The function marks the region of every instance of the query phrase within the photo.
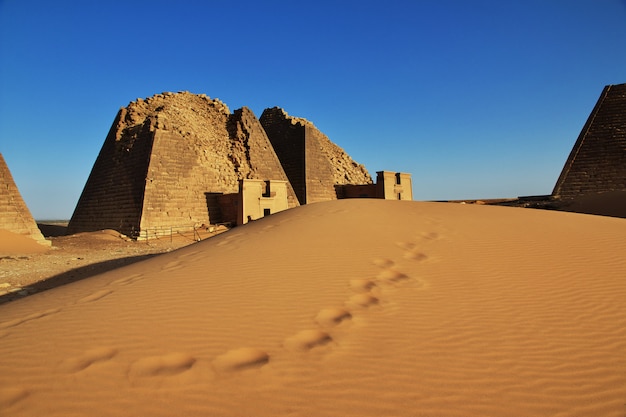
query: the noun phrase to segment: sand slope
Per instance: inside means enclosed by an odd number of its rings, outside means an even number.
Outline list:
[[[42,253],[50,250],[50,246],[46,246],[37,242],[37,241],[29,236],[15,233],[4,229],[0,229],[0,256],[9,256],[19,254]]]
[[[624,416],[626,410],[626,219],[503,207],[373,200],[342,200],[291,209],[183,249],[8,304],[0,306],[0,414],[12,416],[108,416],[131,415],[170,416],[349,416]]]

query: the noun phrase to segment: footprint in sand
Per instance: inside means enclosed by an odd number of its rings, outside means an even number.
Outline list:
[[[4,329],[14,327],[30,321],[45,317],[59,312],[62,309],[58,308],[54,308],[56,309],[51,309],[40,312],[34,313],[24,317],[1,323],[0,324],[0,329]]]
[[[144,278],[144,274],[139,273],[137,274],[133,274],[129,276],[122,278],[116,280],[111,282],[110,285],[116,285],[125,286],[140,280]]]
[[[398,242],[396,245],[405,250],[403,257],[407,259],[418,261],[425,261],[428,257],[424,253],[420,251],[418,245],[412,242]]]
[[[328,308],[320,310],[320,311],[315,318],[315,321],[322,326],[334,326],[338,325],[343,322],[352,318],[352,314],[346,309],[342,308]]]
[[[421,237],[426,240],[436,240],[440,239],[440,235],[438,233],[434,232],[423,232],[425,233],[421,233]]]
[[[231,350],[215,358],[212,363],[214,370],[220,372],[237,371],[247,369],[260,367],[268,363],[270,358],[266,352],[255,348],[240,348],[238,349]]]
[[[284,346],[288,349],[292,350],[307,351],[319,346],[323,346],[332,341],[331,335],[321,330],[304,330],[284,340]]]
[[[384,258],[376,258],[372,260],[372,263],[377,266],[383,268],[387,268],[392,267],[395,263],[393,260]]]
[[[25,398],[30,394],[29,391],[22,387],[17,387],[15,386],[13,387],[0,388],[0,409],[8,408],[16,403],[21,400]]]
[[[376,283],[374,281],[367,279],[354,279],[350,281],[350,288],[355,291],[360,292],[368,292],[374,288],[376,287]]]
[[[60,364],[59,369],[64,372],[71,373],[75,373],[86,369],[95,363],[107,361],[113,358],[117,353],[116,349],[108,347],[100,347],[102,348],[97,348],[86,351],[81,355],[77,357],[66,359]]]
[[[78,300],[77,303],[79,304],[97,301],[107,296],[113,292],[113,291],[108,289],[104,289],[91,294]]]
[[[397,283],[401,281],[407,280],[410,278],[405,274],[401,272],[392,269],[386,269],[381,272],[377,275],[377,279],[385,283],[393,283],[391,284]]]
[[[351,296],[347,304],[351,306],[368,308],[368,307],[379,304],[379,299],[373,295],[369,293],[362,293]]]
[[[176,375],[191,369],[196,361],[194,357],[184,353],[172,353],[167,355],[147,357],[138,360],[131,365],[129,372],[129,377],[134,378],[139,378]]]
[[[421,252],[414,250],[416,251],[410,250],[412,251],[406,251],[403,256],[406,259],[408,259],[421,262],[421,261],[425,261],[428,257],[428,256]]]

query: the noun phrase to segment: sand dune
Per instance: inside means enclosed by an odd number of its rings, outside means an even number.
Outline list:
[[[108,416],[131,415],[172,416],[347,416],[623,416],[626,412],[626,219],[504,207],[374,200],[342,200],[313,204],[282,212],[176,251],[0,306],[0,416]]]
[[[42,253],[50,250],[50,247],[37,243],[37,241],[27,236],[11,232],[0,228],[0,256],[8,256],[18,254]]]

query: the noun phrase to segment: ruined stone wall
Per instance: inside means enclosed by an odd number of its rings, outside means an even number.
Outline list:
[[[337,193],[335,185],[344,183],[336,180],[346,180],[341,177],[335,178],[336,168],[332,164],[328,154],[325,150],[323,144],[325,136],[313,126],[308,124],[304,126],[305,134],[305,159],[306,195],[307,203],[310,203],[337,199]]]
[[[571,152],[553,191],[553,196],[567,199],[586,194],[599,193],[613,191],[626,191],[626,84],[606,86],[580,134]]]
[[[229,120],[228,127],[231,142],[233,163],[240,179],[254,179],[288,181],[288,178],[270,141],[260,122],[249,108],[244,107],[235,111]],[[288,203],[290,208],[296,207],[299,203],[294,190],[290,183],[287,183]]]
[[[112,229],[131,236],[139,230],[144,188],[154,135],[149,123],[132,123],[132,114],[121,108],[107,136],[90,174],[68,226],[68,233]]]
[[[246,224],[249,220],[253,221],[261,218],[268,214],[273,214],[288,209],[287,188],[287,181],[266,181],[254,179],[246,179],[240,181],[239,203],[239,209],[237,221],[238,225]]]
[[[349,184],[371,184],[372,180],[366,169],[361,165],[352,160],[342,149],[333,143],[308,120],[290,116],[282,109],[276,107],[264,110],[260,119],[261,123],[267,134],[296,193],[301,204],[337,199],[336,185]]]
[[[282,109],[275,107],[276,108],[267,109],[261,114],[260,122],[267,135],[294,190],[300,204],[307,204],[306,193],[305,168],[304,161],[305,157],[304,126],[288,116]]]
[[[152,234],[169,233],[170,228],[188,228],[224,221],[217,194],[238,193],[239,179],[288,180],[260,123],[249,109],[243,108],[231,114],[227,106],[220,101],[201,95],[181,92],[158,94],[144,100],[139,98],[120,111],[102,148],[70,223],[70,233],[109,228],[134,236],[146,230]],[[291,208],[298,205],[294,190],[290,189],[289,202]]]
[[[0,229],[7,230],[13,233],[26,236],[33,239],[42,245],[49,246],[50,242],[45,240],[38,227],[29,210],[21,196],[2,154],[0,154]]]

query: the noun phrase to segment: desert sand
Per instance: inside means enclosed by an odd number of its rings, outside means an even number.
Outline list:
[[[492,206],[359,199],[317,203],[281,212],[199,243],[0,306],[0,415],[9,416],[503,416],[625,416],[626,407],[626,220],[592,215]]]

